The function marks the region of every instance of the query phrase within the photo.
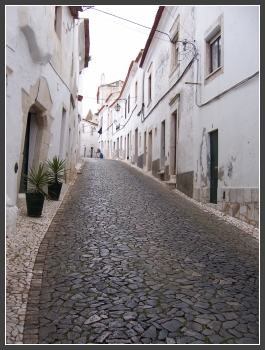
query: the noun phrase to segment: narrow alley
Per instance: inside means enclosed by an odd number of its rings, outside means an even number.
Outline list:
[[[125,163],[106,159],[86,159],[80,175],[59,208],[39,248],[30,289],[24,331],[24,344],[201,344],[259,344],[259,243],[251,235],[203,210]]]

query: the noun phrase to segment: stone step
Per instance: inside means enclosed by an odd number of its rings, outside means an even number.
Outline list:
[[[170,189],[172,189],[176,188],[176,183],[174,182],[169,181],[165,181],[166,187]]]
[[[170,182],[176,183],[176,175],[170,175],[169,183]]]

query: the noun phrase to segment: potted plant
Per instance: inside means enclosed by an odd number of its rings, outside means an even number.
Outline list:
[[[61,160],[55,155],[52,160],[47,159],[46,162],[47,164],[49,181],[48,188],[48,193],[51,199],[54,200],[59,200],[60,195],[63,182],[66,183],[67,179],[66,159],[61,159]]]
[[[30,167],[29,174],[23,176],[26,178],[28,187],[26,194],[26,200],[27,210],[28,216],[35,217],[40,217],[43,209],[44,199],[49,199],[49,195],[45,192],[44,187],[48,185],[48,173],[45,169],[43,164],[39,164],[37,171],[34,167]]]

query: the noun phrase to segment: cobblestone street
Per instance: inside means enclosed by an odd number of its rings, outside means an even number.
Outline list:
[[[123,162],[101,159],[86,159],[74,185],[65,197],[50,226],[39,248],[32,277],[24,329],[23,344],[160,344],[259,344],[259,241],[239,228],[212,215]]]

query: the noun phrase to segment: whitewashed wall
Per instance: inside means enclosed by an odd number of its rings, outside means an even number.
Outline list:
[[[8,199],[7,214],[12,206],[16,208],[19,188],[26,121],[30,105],[40,106],[39,101],[44,101],[49,108],[47,112],[47,120],[51,123],[44,134],[48,158],[59,155],[61,148],[63,158],[67,159],[68,167],[71,167],[71,175],[74,171],[78,154],[78,119],[77,96],[79,80],[79,67],[78,26],[72,28],[77,21],[73,19],[68,6],[62,6],[62,29],[60,41],[54,29],[54,6],[6,6],[6,173],[7,177],[6,186],[6,194]],[[63,149],[60,145],[62,116],[63,107],[65,111],[65,123]],[[37,134],[37,125],[33,119],[30,139],[33,144]],[[32,149],[29,151],[29,166],[32,166]],[[41,161],[45,159],[45,153],[40,153]],[[70,98],[71,94],[76,108],[72,106]],[[18,172],[13,171],[16,163],[18,167]]]
[[[98,146],[98,141],[99,135],[97,131],[98,130],[97,125],[88,121],[84,120],[82,120],[80,124],[80,157],[83,158],[91,158],[91,147],[93,147],[93,151],[92,158],[96,158],[96,153]],[[93,132],[92,134],[92,130],[93,128]]]
[[[227,90],[232,89],[219,98],[202,107],[195,107],[195,113],[194,120],[197,132],[196,139],[196,156],[197,164],[193,164],[196,171],[194,181],[194,197],[201,201],[208,201],[210,181],[209,168],[209,132],[218,129],[218,189],[217,208],[227,213],[251,224],[258,225],[259,215],[259,92],[259,75],[234,89],[233,87],[259,71],[259,11],[258,6],[228,6],[206,7],[196,6],[196,38],[199,48],[197,67],[202,85],[197,87],[197,96],[199,105],[203,104]],[[222,49],[224,53],[223,72],[209,83],[204,84],[205,68],[205,35],[220,16],[223,20],[222,25],[224,44]]]

